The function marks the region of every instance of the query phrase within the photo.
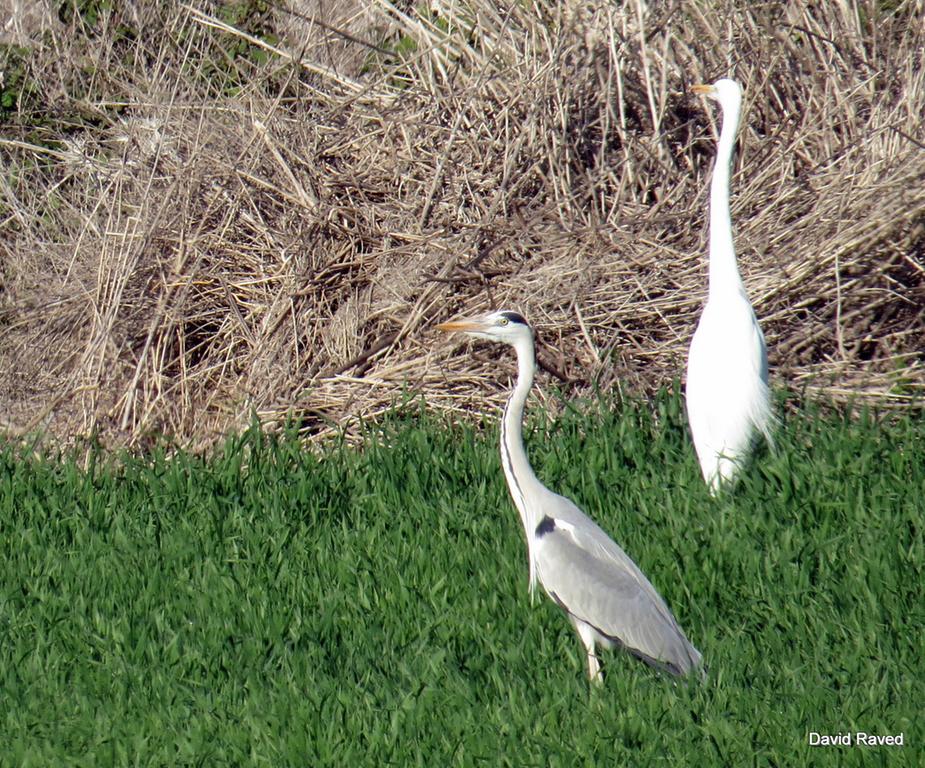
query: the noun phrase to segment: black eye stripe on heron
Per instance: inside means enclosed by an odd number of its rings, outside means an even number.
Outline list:
[[[516,323],[527,326],[529,325],[524,317],[518,313],[513,311],[502,311],[501,315],[506,318],[512,323]]]
[[[531,598],[537,581],[566,614],[578,632],[587,653],[590,680],[600,682],[600,666],[595,650],[597,646],[622,648],[653,666],[681,676],[701,667],[701,654],[686,638],[661,596],[627,554],[570,500],[547,489],[535,476],[525,451],[522,430],[525,403],[533,382],[536,364],[533,330],[518,312],[504,311],[438,325],[441,330],[463,332],[481,339],[503,342],[515,348],[518,364],[517,382],[503,411],[500,435],[502,467],[514,505],[519,513],[527,542]]]

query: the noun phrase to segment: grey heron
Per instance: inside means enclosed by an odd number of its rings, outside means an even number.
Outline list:
[[[551,599],[566,612],[586,649],[589,678],[598,683],[602,677],[595,647],[621,647],[650,665],[683,676],[700,665],[701,655],[687,639],[663,599],[629,556],[593,521],[570,500],[549,490],[536,477],[526,454],[522,434],[524,406],[535,376],[534,332],[522,315],[512,311],[497,311],[478,317],[440,324],[436,327],[443,331],[459,331],[478,338],[501,342],[515,347],[519,369],[516,384],[503,412],[500,434],[501,461],[507,484],[525,531],[529,562],[529,592],[533,597],[537,579]]]
[[[709,274],[708,296],[689,348],[686,383],[686,405],[691,433],[703,476],[712,494],[716,495],[722,487],[734,484],[743,462],[751,450],[759,431],[771,443],[772,413],[768,385],[768,369],[765,339],[739,273],[734,246],[729,198],[731,161],[741,110],[741,89],[734,80],[722,79],[711,85],[694,85],[691,91],[718,101],[722,111],[722,124],[710,188],[709,221]]]

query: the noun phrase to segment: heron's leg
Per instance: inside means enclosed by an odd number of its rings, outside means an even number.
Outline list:
[[[600,663],[595,652],[595,640],[593,628],[585,622],[573,617],[573,623],[586,650],[589,672],[589,679],[592,683],[601,684],[603,680],[602,676]]]
[[[601,671],[600,663],[593,650],[588,650],[589,679],[592,683],[600,685],[603,681],[603,677]]]

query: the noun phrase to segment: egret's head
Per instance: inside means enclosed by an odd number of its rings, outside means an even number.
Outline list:
[[[700,84],[691,86],[691,91],[696,94],[706,96],[719,102],[724,108],[741,102],[741,89],[737,82],[731,79],[725,78],[716,81],[712,84]]]
[[[532,342],[533,331],[523,316],[514,311],[502,310],[489,313],[481,316],[443,323],[436,326],[438,330],[450,332],[459,331],[473,337],[502,342],[513,345],[522,340],[527,339]]]

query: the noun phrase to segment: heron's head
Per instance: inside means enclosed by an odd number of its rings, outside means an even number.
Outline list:
[[[439,330],[449,332],[462,332],[474,337],[493,341],[497,341],[513,345],[522,340],[529,339],[532,343],[533,331],[523,316],[514,311],[506,310],[500,310],[476,317],[441,323],[435,327]]]
[[[741,89],[738,83],[731,79],[725,78],[716,81],[712,84],[699,84],[691,86],[691,90],[694,94],[706,96],[719,102],[725,108],[729,106],[735,105],[741,102]]]

